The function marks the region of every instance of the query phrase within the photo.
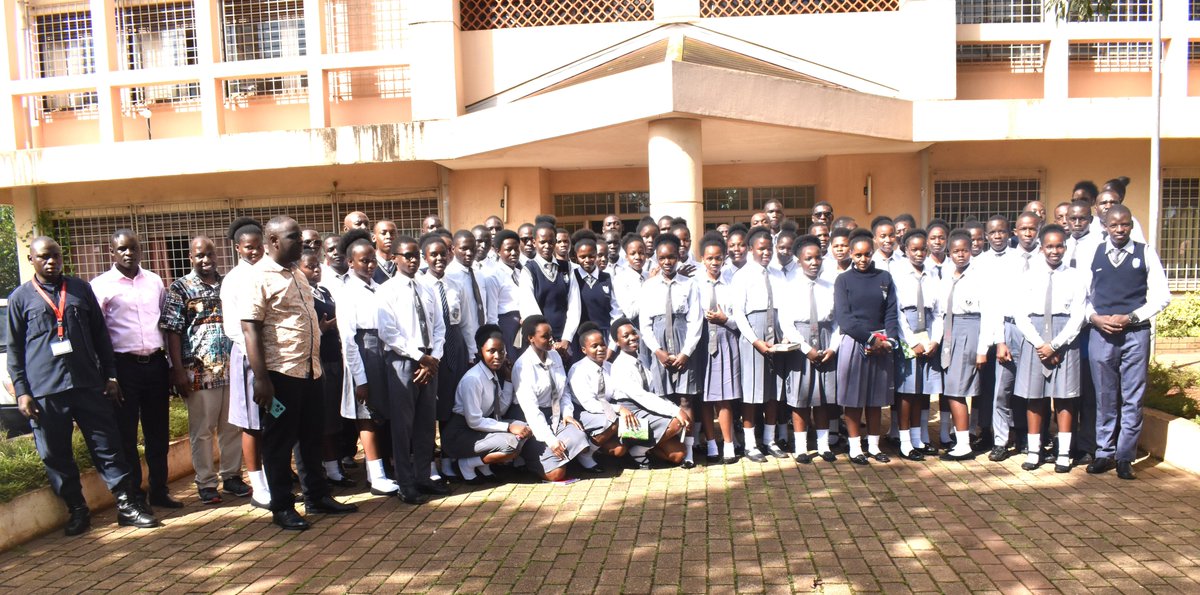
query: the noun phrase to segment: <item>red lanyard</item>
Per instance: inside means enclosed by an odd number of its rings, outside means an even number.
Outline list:
[[[57,336],[60,341],[64,339],[64,334],[63,317],[65,309],[66,295],[66,282],[63,280],[60,292],[60,297],[58,306],[56,307],[49,297],[36,281],[30,282],[40,296],[50,307],[54,313],[56,318],[56,326]]]

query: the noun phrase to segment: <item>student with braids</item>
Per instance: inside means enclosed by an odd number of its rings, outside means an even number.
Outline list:
[[[697,276],[697,287],[700,307],[704,308],[704,322],[696,352],[698,386],[703,392],[703,403],[700,413],[707,441],[707,454],[709,462],[733,463],[737,460],[734,431],[734,406],[740,402],[742,387],[738,329],[732,317],[736,299],[727,277],[722,271],[726,258],[726,242],[719,232],[708,232],[701,240],[703,273]],[[723,455],[717,451],[715,418],[719,427],[723,444]]]

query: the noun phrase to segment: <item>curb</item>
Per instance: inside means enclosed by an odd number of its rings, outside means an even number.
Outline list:
[[[1194,454],[1200,451],[1200,424],[1145,407],[1139,446],[1155,458],[1192,473],[1200,474],[1200,459]]]

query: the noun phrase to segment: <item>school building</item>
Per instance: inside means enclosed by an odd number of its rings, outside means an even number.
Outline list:
[[[187,271],[187,239],[200,231],[219,238],[233,216],[290,214],[304,226],[332,233],[349,209],[413,230],[426,214],[438,212],[453,230],[498,214],[511,227],[550,212],[568,227],[595,226],[611,211],[632,222],[645,214],[682,216],[705,227],[748,218],[769,197],[782,199],[790,216],[803,220],[817,199],[865,223],[873,215],[910,212],[923,222],[936,215],[956,224],[971,216],[1013,215],[1032,198],[1053,206],[1069,198],[1075,181],[1131,177],[1127,204],[1148,227],[1151,201],[1161,201],[1160,247],[1175,289],[1200,288],[1200,0],[1164,0],[1160,23],[1151,0],[1115,0],[1112,14],[1086,22],[1060,21],[1037,0],[2,0],[0,60],[6,70],[0,94],[0,201],[14,204],[20,237],[36,228],[62,238],[74,273],[89,278],[108,267],[107,237],[117,227],[134,227],[143,237],[147,266],[169,280]],[[1161,192],[1151,197],[1151,146],[1157,125],[1161,140]],[[1154,40],[1161,31],[1161,85],[1152,84]]]

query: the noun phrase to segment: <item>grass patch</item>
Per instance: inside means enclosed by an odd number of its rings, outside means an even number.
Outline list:
[[[48,485],[48,478],[31,436],[22,436],[14,439],[0,440],[0,502],[7,502],[22,494]],[[169,415],[169,429],[172,439],[188,435],[187,406],[181,399],[172,398],[170,402]],[[93,461],[80,432],[76,430],[73,434],[73,447],[74,457],[81,471],[93,468]],[[139,444],[142,440],[141,433],[139,428]]]
[[[1195,399],[1187,393],[1200,382],[1200,374],[1186,368],[1178,368],[1168,365],[1164,365],[1154,358],[1150,365],[1147,379],[1148,385],[1144,405],[1172,415],[1200,423],[1200,407]]]

